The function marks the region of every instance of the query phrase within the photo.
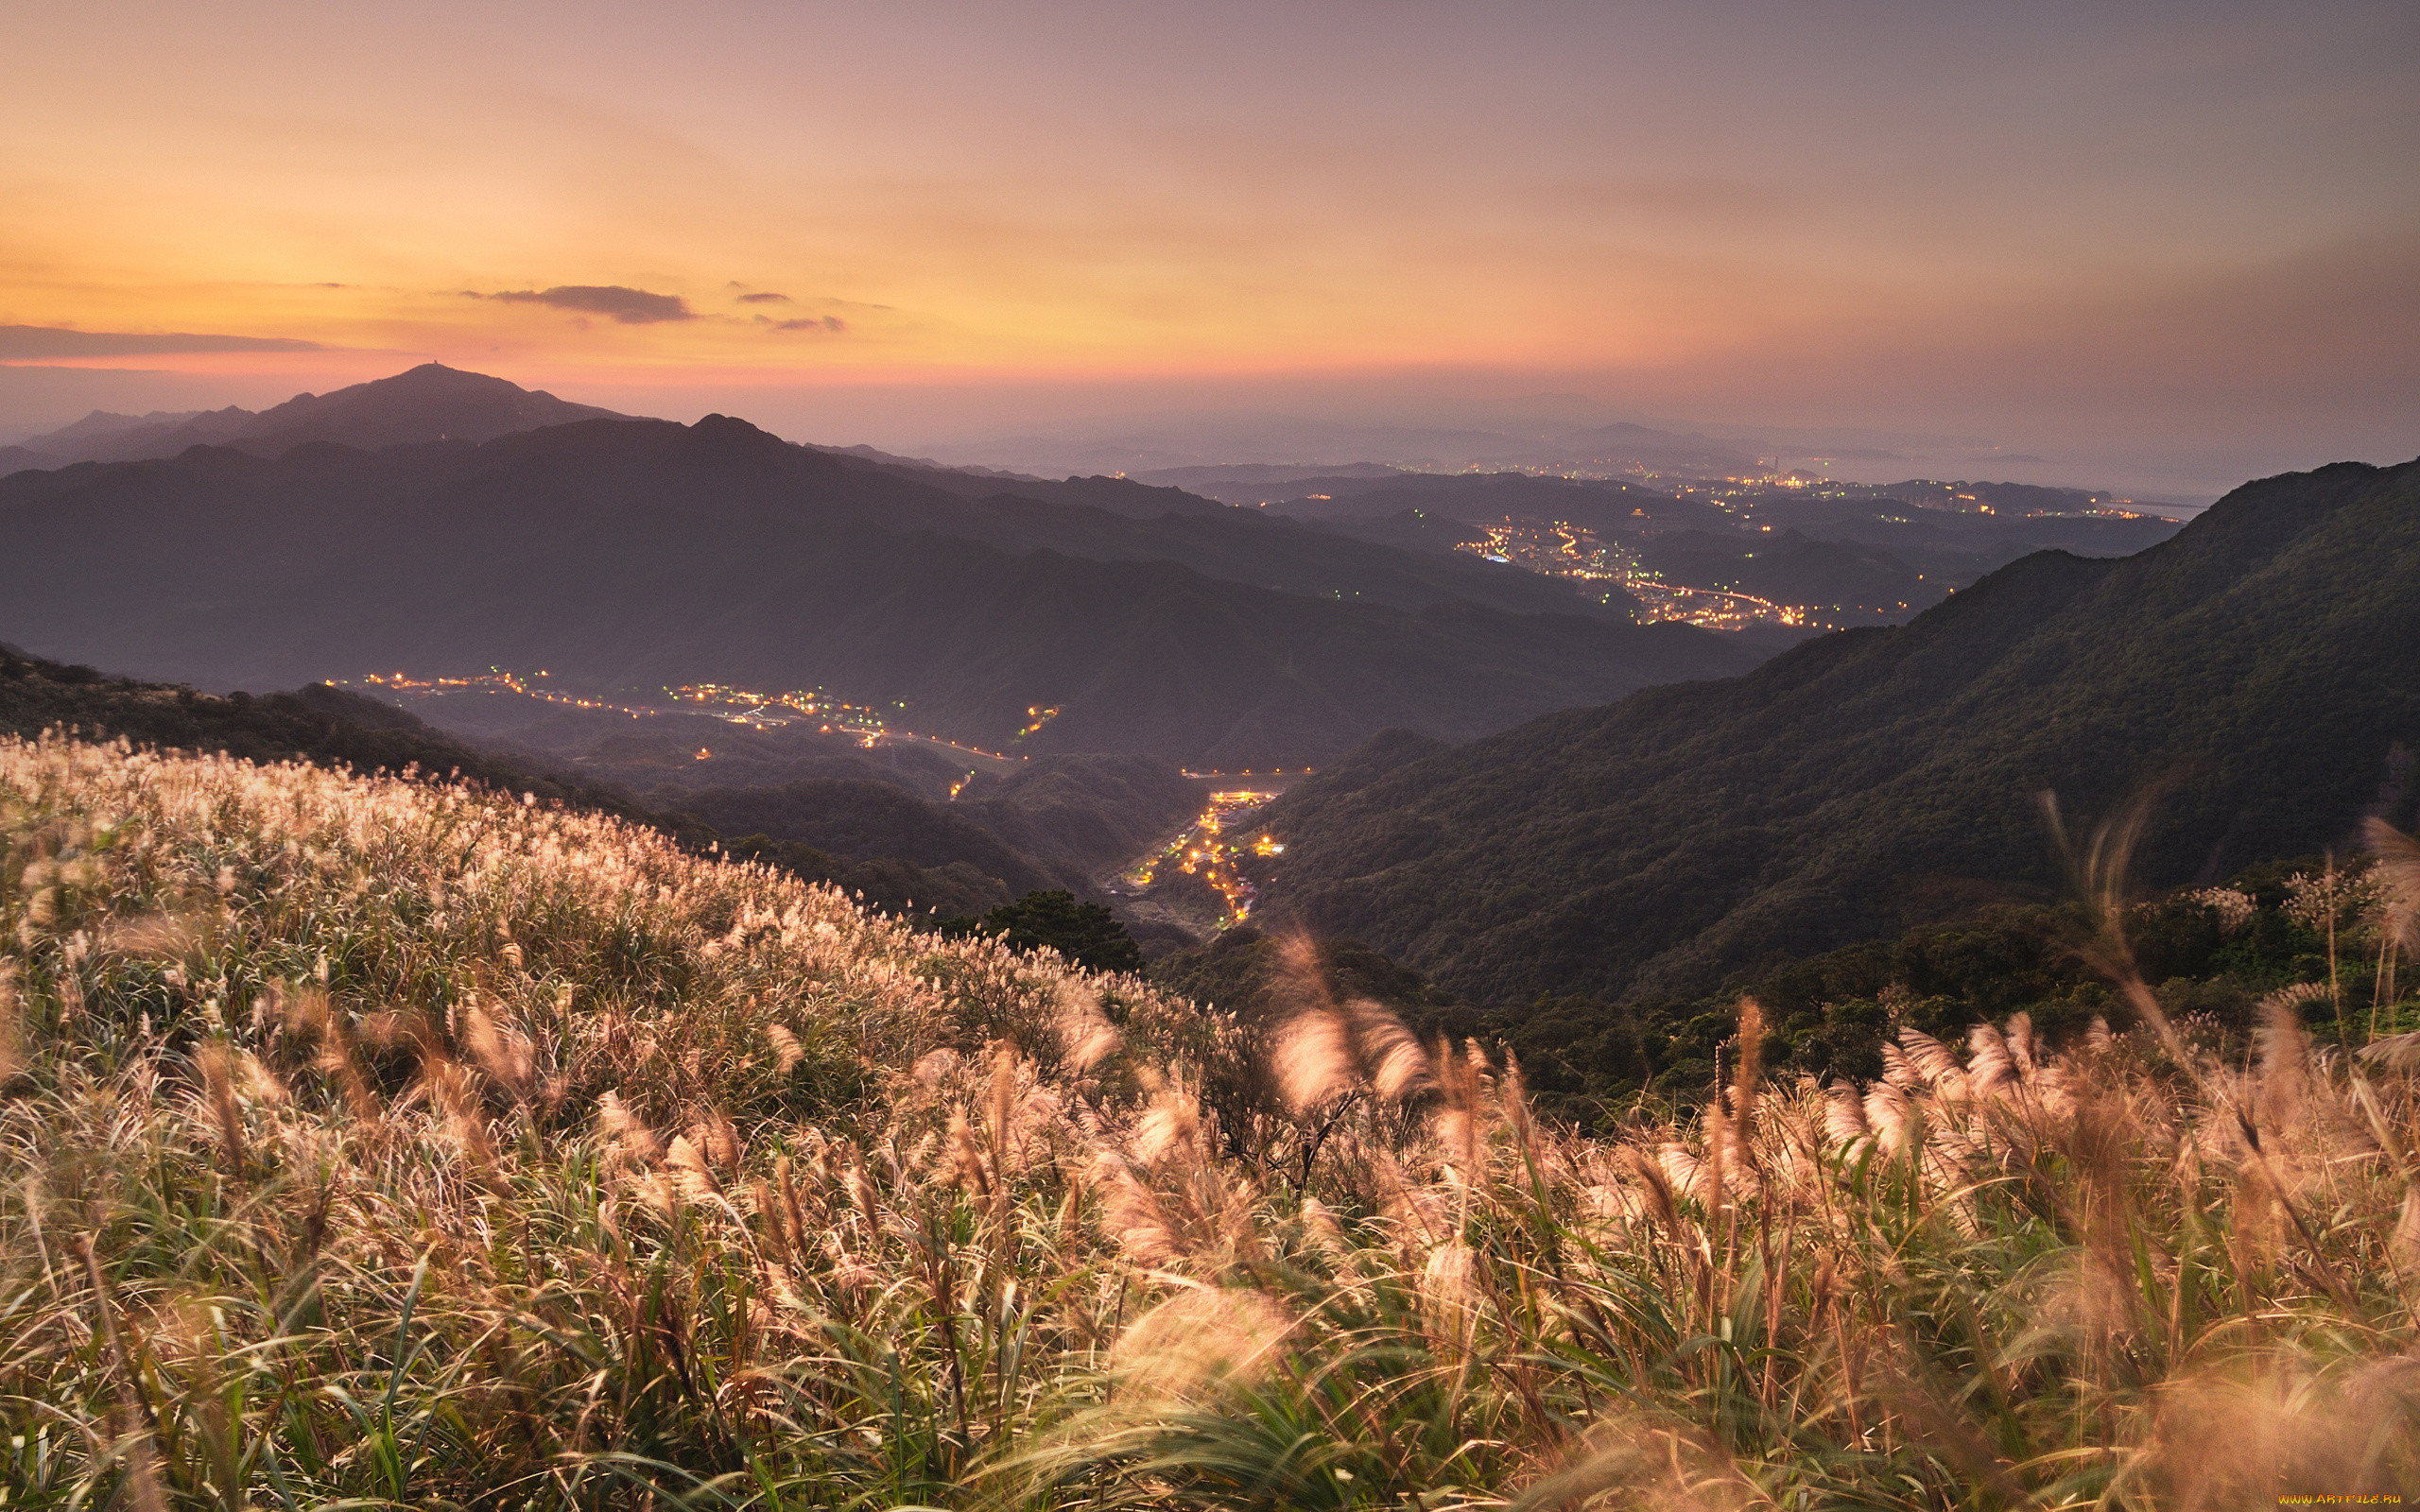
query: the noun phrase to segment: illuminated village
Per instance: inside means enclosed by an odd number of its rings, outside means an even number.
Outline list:
[[[579,711],[626,714],[633,720],[684,713],[760,730],[812,724],[819,733],[852,735],[859,746],[872,748],[887,741],[919,741],[998,762],[1030,759],[904,728],[893,723],[881,706],[856,704],[831,696],[821,689],[764,693],[726,684],[696,683],[664,687],[663,694],[670,707],[628,704],[566,693],[552,684],[548,670],[529,676],[493,666],[484,675],[418,678],[400,672],[389,675],[371,674],[357,680],[360,686],[414,700],[459,692],[520,696]],[[1012,743],[1038,730],[1061,711],[1056,708],[1028,708],[1028,722],[1012,739]],[[700,748],[698,760],[711,759],[711,747]],[[906,709],[905,703],[892,703],[890,710]]]
[[[1225,929],[1248,918],[1257,898],[1256,886],[1242,866],[1245,856],[1267,858],[1282,855],[1286,848],[1270,833],[1246,822],[1278,795],[1273,790],[1234,789],[1210,792],[1205,809],[1194,822],[1142,866],[1119,880],[1137,893],[1149,889],[1170,870],[1200,878],[1222,902],[1224,913],[1218,925]]]

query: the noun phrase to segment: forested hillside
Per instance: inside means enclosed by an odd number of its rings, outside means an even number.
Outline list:
[[[2146,884],[2219,881],[2251,861],[2347,846],[2365,814],[2411,817],[2420,729],[2420,467],[2340,466],[2245,485],[2167,542],[2122,560],[2088,560],[2046,551],[1996,573],[1905,627],[1829,635],[1732,680],[1652,689],[1608,707],[1561,713],[1449,751],[1394,739],[1294,789],[1266,818],[1290,844],[1265,894],[1270,917],[1366,940],[1479,1003],[1524,1003],[1546,991],[1616,998],[1702,991],[1728,973],[1874,937],[1996,900],[2050,897],[2064,877],[2038,799],[2053,792],[2072,822],[2087,826],[2142,797],[2153,801],[2135,863]]]

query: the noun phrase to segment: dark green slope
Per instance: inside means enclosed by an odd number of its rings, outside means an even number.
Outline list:
[[[1268,915],[1365,939],[1480,1003],[1525,1003],[1543,990],[1616,995],[1703,990],[1724,974],[2062,885],[2034,795],[2054,790],[2070,815],[2106,815],[2152,786],[2164,788],[2135,868],[2150,883],[2215,879],[2248,860],[2344,844],[2366,809],[2411,810],[2410,750],[2420,748],[2420,462],[2384,471],[2350,463],[2244,486],[2169,541],[2124,559],[2087,560],[2049,551],[2021,559],[1902,627],[1845,632],[1808,644],[1737,679],[1647,690],[1611,707],[1564,713],[1403,765],[1361,762],[1295,789],[1269,819],[1289,843],[1285,868],[1265,895]]]
[[[920,868],[938,868],[960,861],[1004,882],[1014,894],[1066,884],[1007,847],[974,819],[946,805],[934,804],[890,783],[861,780],[810,779],[777,786],[705,789],[686,796],[688,809],[722,833],[760,833],[803,843],[837,856],[893,858]]]
[[[957,801],[934,802],[892,782],[861,779],[811,778],[777,783],[703,787],[648,798],[693,814],[725,834],[766,833],[847,858],[890,858],[929,868],[964,862],[1018,892],[1060,888],[1090,896],[1097,875],[1145,856],[1201,806],[1198,788],[1155,761],[1132,756],[1070,755],[1040,757],[1001,780],[983,780]]]

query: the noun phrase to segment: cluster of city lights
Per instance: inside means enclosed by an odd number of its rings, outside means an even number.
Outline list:
[[[1638,620],[1643,623],[1679,622],[1712,629],[1739,630],[1757,624],[1798,627],[1807,623],[1807,610],[1735,590],[1670,583],[1618,542],[1609,543],[1588,530],[1562,522],[1539,525],[1509,521],[1485,526],[1486,540],[1462,543],[1458,549],[1547,576],[1617,583],[1639,603]]]
[[[1261,770],[1247,768],[1237,772],[1230,772],[1222,769],[1199,770],[1182,767],[1179,774],[1189,779],[1226,778],[1236,776],[1284,776],[1289,769],[1280,767],[1270,767]],[[1310,765],[1291,770],[1301,775],[1310,775],[1314,769]]]
[[[1660,570],[1648,568],[1631,549],[1567,523],[1528,524],[1509,520],[1485,526],[1486,540],[1461,543],[1457,548],[1493,561],[1514,564],[1544,576],[1616,583],[1639,604],[1639,623],[1677,622],[1711,629],[1737,631],[1759,625],[1798,627],[1832,626],[1832,614],[1886,614],[1910,608],[1904,601],[1891,606],[1795,605],[1779,603],[1735,588],[1679,584],[1668,581]]]
[[[359,680],[365,685],[415,696],[437,696],[455,691],[504,694],[584,711],[623,714],[635,719],[683,712],[758,730],[812,723],[819,732],[854,737],[859,746],[870,748],[889,740],[922,741],[998,762],[1030,759],[894,726],[882,707],[856,704],[833,697],[821,689],[769,694],[726,684],[694,683],[664,688],[672,708],[634,706],[564,693],[548,684],[548,670],[528,676],[492,666],[484,676],[415,678],[404,673],[370,675]],[[1037,722],[1019,734],[1030,733],[1060,710],[1028,710]],[[701,747],[696,760],[711,759],[710,749]]]
[[[1185,874],[1200,876],[1223,900],[1224,913],[1219,927],[1229,927],[1247,919],[1256,900],[1256,889],[1237,864],[1246,853],[1263,857],[1281,855],[1286,847],[1266,831],[1253,833],[1250,827],[1232,837],[1228,829],[1238,818],[1259,809],[1278,796],[1271,790],[1236,789],[1213,791],[1201,815],[1160,851],[1123,880],[1137,891],[1148,888],[1170,867]]]
[[[551,677],[543,669],[532,679],[492,666],[487,675],[455,678],[414,679],[401,672],[389,676],[371,674],[360,679],[363,684],[399,693],[438,696],[453,690],[475,690],[492,693],[510,693],[541,701],[587,711],[626,714],[634,719],[652,716],[663,712],[564,694],[535,682]]]

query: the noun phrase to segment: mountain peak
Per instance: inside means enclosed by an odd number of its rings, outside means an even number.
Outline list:
[[[609,409],[565,402],[547,392],[526,389],[503,378],[453,368],[432,360],[395,374],[322,394],[303,393],[260,414],[233,406],[213,411],[121,415],[97,410],[78,422],[27,442],[8,465],[51,467],[84,461],[125,461],[176,456],[195,445],[230,446],[260,455],[278,456],[305,442],[325,441],[364,450],[444,440],[482,442],[508,434],[594,419],[631,419]]]
[[[320,395],[303,394],[266,411],[247,424],[233,439],[238,447],[278,455],[302,442],[323,440],[366,449],[444,440],[486,441],[507,434],[586,420],[632,418],[607,409],[562,401],[548,392],[525,389],[504,378],[451,368],[433,360],[399,373]]]

